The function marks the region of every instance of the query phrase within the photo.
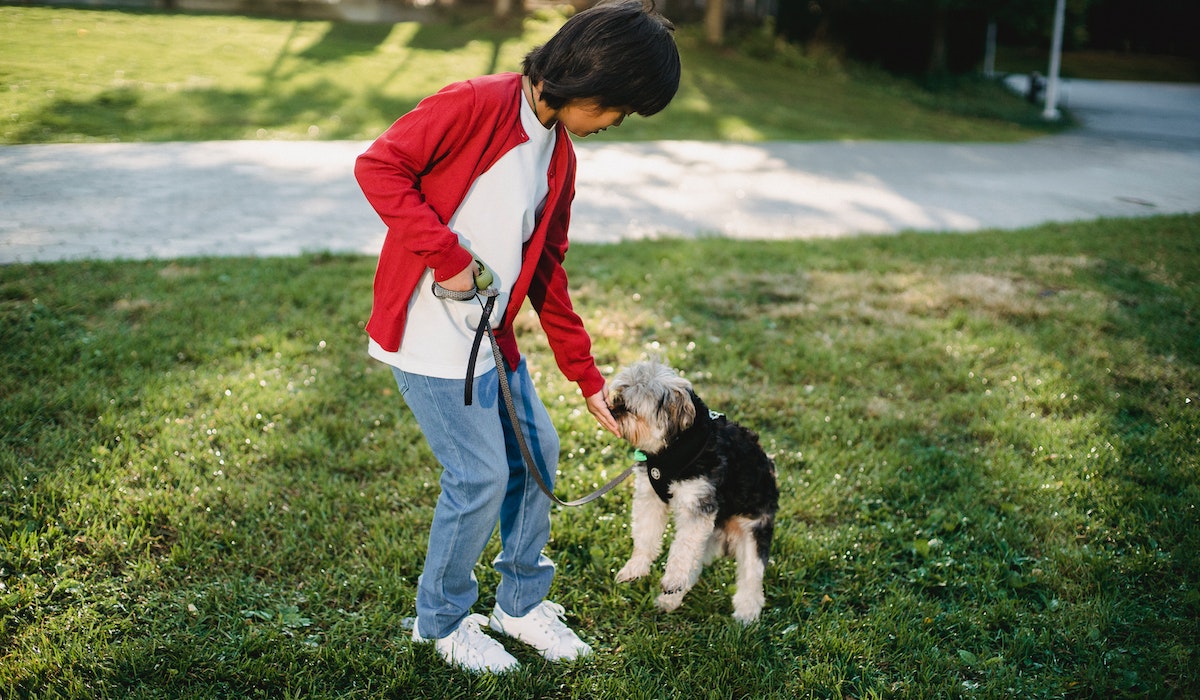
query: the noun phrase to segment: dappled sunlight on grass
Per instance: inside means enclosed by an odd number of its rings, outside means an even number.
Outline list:
[[[189,15],[56,8],[0,7],[0,26],[6,27],[8,89],[0,94],[0,141],[11,143],[249,139],[372,139],[420,100],[449,83],[482,74],[519,70],[525,53],[551,36],[566,16],[546,9],[517,22],[497,23],[486,13],[457,15],[440,22],[354,25],[319,21],[290,21],[214,15]],[[805,60],[795,65],[751,58],[737,51],[707,48],[694,27],[682,26],[678,33],[684,69],[679,98],[659,116],[632,119],[603,138],[607,140],[689,139],[754,141],[767,140],[864,139],[1007,141],[1024,139],[1046,132],[1035,109],[997,85],[976,85],[927,96],[922,88],[873,71],[851,71],[830,61]]]
[[[613,575],[629,552],[629,490],[624,487],[584,509],[556,509],[549,554],[559,565],[554,597],[599,654],[571,667],[548,666],[526,648],[513,648],[526,668],[505,679],[468,679],[409,642],[403,620],[411,611],[440,473],[385,368],[366,358],[363,332],[375,260],[354,256],[18,265],[0,267],[0,436],[0,638],[9,652],[0,663],[0,694],[82,697],[327,694],[332,686],[363,696],[442,697],[447,687],[486,697],[692,697],[703,677],[701,697],[794,697],[815,694],[1061,696],[1083,689],[1102,694],[1166,695],[1197,684],[1200,665],[1191,639],[1198,615],[1197,531],[1200,352],[1194,345],[1200,259],[1196,217],[1182,216],[966,235],[917,235],[816,242],[651,241],[607,246],[575,245],[568,259],[576,306],[590,329],[605,374],[646,355],[662,356],[690,379],[709,405],[757,431],[780,471],[781,508],[762,623],[743,630],[728,617],[735,570],[727,560],[713,565],[676,615],[656,612],[657,579],[617,585]],[[531,310],[517,322],[523,350],[563,442],[558,494],[578,498],[629,464],[629,447],[598,429],[574,386],[560,376]],[[477,570],[486,611],[496,584],[494,540]]]

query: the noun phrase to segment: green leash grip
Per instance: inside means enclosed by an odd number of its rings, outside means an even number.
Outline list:
[[[491,269],[486,266],[482,261],[476,258],[475,262],[478,266],[479,270],[474,277],[476,286],[479,291],[484,291],[491,287],[494,282],[494,275]]]

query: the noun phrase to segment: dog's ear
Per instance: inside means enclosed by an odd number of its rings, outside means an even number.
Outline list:
[[[676,434],[685,430],[691,426],[695,419],[696,412],[692,397],[691,391],[680,383],[665,385],[663,394],[659,397],[658,414],[661,425],[670,426],[672,434]]]

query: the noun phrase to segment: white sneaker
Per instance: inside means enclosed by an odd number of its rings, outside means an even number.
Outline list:
[[[412,638],[414,642],[422,643],[433,642],[437,651],[445,661],[475,673],[501,673],[518,668],[519,664],[516,658],[509,654],[499,642],[482,632],[481,626],[487,624],[487,619],[481,614],[471,614],[462,620],[458,628],[447,637],[436,640],[426,640],[420,636],[418,626],[414,624]]]
[[[591,654],[592,649],[585,643],[563,622],[565,612],[563,606],[545,600],[524,617],[514,617],[507,614],[497,604],[490,619],[490,628],[532,646],[538,650],[544,658],[550,661],[568,661]]]

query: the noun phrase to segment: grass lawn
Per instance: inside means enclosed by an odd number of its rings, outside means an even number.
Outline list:
[[[568,261],[577,303],[606,372],[654,352],[690,376],[711,406],[756,429],[778,464],[782,503],[762,622],[744,630],[729,618],[734,567],[723,561],[710,569],[676,614],[659,614],[653,607],[657,579],[619,586],[613,579],[629,550],[627,485],[587,508],[556,511],[549,553],[559,566],[553,596],[598,654],[574,665],[554,666],[513,644],[523,670],[501,678],[465,676],[409,642],[407,629],[439,472],[384,368],[365,358],[365,321],[374,260],[356,256],[39,264],[0,268],[0,698],[673,698],[1198,697],[1200,688],[1200,238],[1200,216],[1175,216],[962,235],[920,234],[813,242],[657,241],[574,247]],[[528,313],[521,340],[564,443],[559,494],[575,498],[627,464],[629,449],[600,431],[556,368]],[[496,574],[481,564],[481,611],[490,610]]]
[[[1194,83],[1200,81],[1200,61],[1183,57],[1126,53],[1103,51],[1068,51],[1061,56],[1061,75],[1065,78]],[[1024,48],[1002,47],[998,52],[996,67],[999,72],[1012,73],[1048,72],[1049,48]]]
[[[438,23],[360,24],[14,6],[0,9],[0,144],[87,141],[145,141],[243,139],[372,139],[425,96],[454,80],[519,68],[524,53],[550,36],[564,17],[546,11],[502,27],[488,17]],[[1056,129],[1042,122],[1039,111],[995,83],[969,80],[933,92],[885,74],[788,52],[777,60],[756,60],[736,51],[705,48],[694,28],[683,28],[679,40],[685,70],[680,91],[670,108],[651,119],[633,118],[604,137],[620,140],[669,139],[791,140],[870,139],[961,141],[1015,141]]]

